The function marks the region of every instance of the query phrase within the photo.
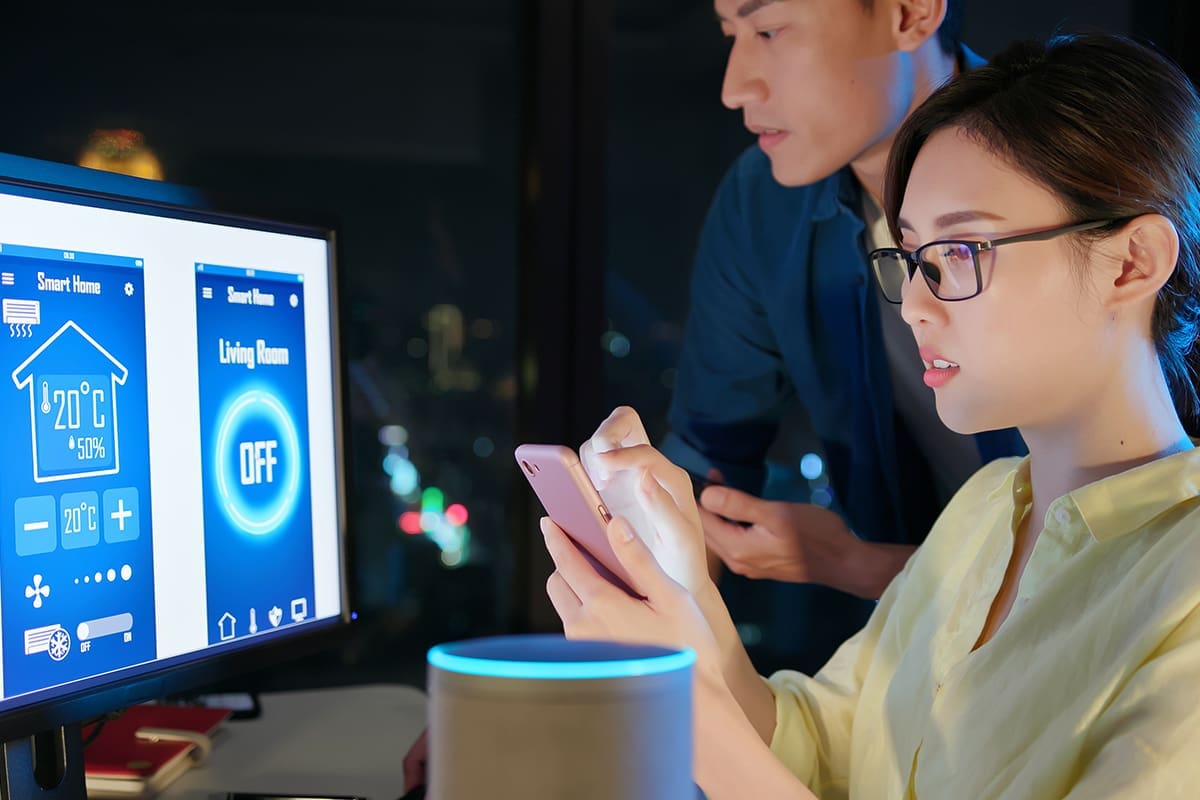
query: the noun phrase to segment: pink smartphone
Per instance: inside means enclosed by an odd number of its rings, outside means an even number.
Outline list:
[[[633,596],[641,596],[630,588],[632,582],[609,545],[605,528],[612,517],[587,475],[576,453],[562,445],[525,444],[516,447],[515,456],[520,468],[552,520],[568,534],[599,573],[612,583]]]

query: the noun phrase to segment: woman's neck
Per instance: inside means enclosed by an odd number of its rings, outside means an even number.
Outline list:
[[[1020,428],[1030,452],[1030,476],[1033,498],[1032,521],[1038,529],[1049,505],[1057,498],[1083,486],[1177,452],[1191,449],[1193,445],[1178,417],[1157,360],[1153,359],[1150,365],[1143,364],[1120,372],[1106,390],[1086,398],[1075,414],[1060,422]]]

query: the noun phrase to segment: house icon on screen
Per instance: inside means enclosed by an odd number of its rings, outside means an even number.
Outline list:
[[[236,634],[236,619],[230,612],[225,612],[220,618],[218,622],[220,633],[220,640],[225,641],[235,638]]]
[[[68,320],[12,372],[12,379],[18,390],[27,390],[29,399],[34,476],[38,483],[115,474],[120,470],[117,404],[117,386],[124,386],[128,377],[128,369],[76,323]]]

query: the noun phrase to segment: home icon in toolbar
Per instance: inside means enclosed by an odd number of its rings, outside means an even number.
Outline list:
[[[219,619],[218,624],[220,635],[220,640],[225,641],[235,638],[236,634],[236,626],[237,620],[231,613],[225,612]]]

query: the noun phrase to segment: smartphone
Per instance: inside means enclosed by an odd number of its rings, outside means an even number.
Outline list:
[[[619,562],[608,541],[606,530],[612,515],[588,477],[576,453],[562,445],[524,444],[516,447],[515,456],[520,468],[551,519],[562,528],[579,547],[582,553],[601,575],[627,593],[636,597],[641,596],[630,587],[633,582]]]

